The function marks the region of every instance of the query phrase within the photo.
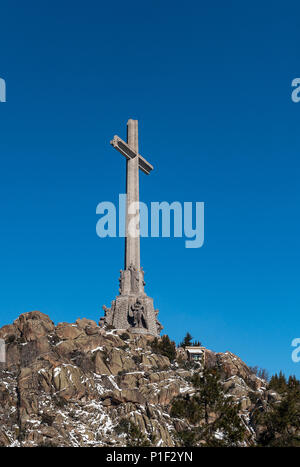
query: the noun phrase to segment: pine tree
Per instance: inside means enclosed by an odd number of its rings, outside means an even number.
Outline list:
[[[195,426],[188,430],[189,435],[186,435],[182,432],[178,434],[181,445],[185,442],[195,445],[201,440],[206,442],[206,446],[239,446],[245,435],[245,428],[239,415],[240,406],[229,397],[225,397],[223,391],[219,373],[217,369],[209,369],[205,368],[202,373],[195,373],[190,380],[194,387],[196,392],[193,396],[188,395],[176,397],[173,401],[170,414],[173,417],[185,419]],[[221,434],[223,439],[217,439],[215,435],[218,430]],[[209,415],[214,414],[213,420],[211,423]],[[205,424],[200,423],[204,418]]]
[[[221,400],[222,396],[222,389],[220,381],[220,376],[216,370],[204,369],[202,376],[197,380],[195,376],[192,381],[195,386],[199,388],[197,394],[197,398],[199,402],[203,407],[204,411],[205,422],[208,423],[209,410],[210,411],[214,410],[217,404]]]
[[[282,372],[278,375],[271,378],[270,384],[273,389],[280,393],[282,397],[281,401],[273,403],[267,410],[258,416],[257,423],[261,425],[265,426],[265,430],[260,434],[259,440],[259,445],[263,446],[300,447],[300,383],[295,376],[290,376],[288,383]]]
[[[192,335],[188,332],[187,332],[183,340],[179,345],[179,347],[183,347],[184,348],[188,346],[191,346],[192,344],[192,339],[193,339]]]
[[[288,380],[287,384],[287,388],[289,392],[294,392],[296,396],[298,394],[300,401],[300,381],[298,380],[297,379],[295,375],[291,375]]]
[[[217,430],[223,434],[223,438],[218,442],[219,446],[238,446],[241,441],[243,441],[246,431],[245,427],[239,415],[240,405],[236,403],[230,398],[223,398],[218,404],[217,408],[217,412],[219,415],[215,422],[213,424],[213,428]]]
[[[185,430],[178,432],[177,433],[177,438],[180,446],[185,447],[192,447],[197,445],[197,438],[198,438],[197,434],[197,430],[191,429],[193,430]]]
[[[171,362],[176,358],[176,346],[175,342],[170,340],[170,339],[167,335],[163,335],[160,341],[155,336],[155,339],[150,343],[153,352],[168,357]]]
[[[287,382],[285,377],[281,370],[278,377],[278,375],[276,373],[275,375],[271,377],[268,387],[268,389],[272,389],[277,392],[281,394],[286,392],[287,390]]]
[[[198,340],[199,341],[194,341],[192,344],[192,346],[196,347],[197,346],[201,346],[202,345],[200,341]]]
[[[196,396],[191,397],[188,393],[184,396],[179,396],[173,400],[173,402],[170,413],[171,417],[178,418],[183,418],[187,420],[193,424],[197,424],[203,417],[203,411]]]

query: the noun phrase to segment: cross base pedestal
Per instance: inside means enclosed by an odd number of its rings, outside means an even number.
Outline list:
[[[147,296],[144,291],[143,272],[134,270],[133,268],[124,271],[120,271],[121,275],[120,280],[120,294],[111,303],[111,308],[103,307],[105,316],[100,319],[99,326],[104,327],[110,325],[117,329],[123,329],[138,334],[149,334],[158,337],[163,327],[157,319],[158,310],[154,310],[153,299]],[[131,279],[129,276],[141,279],[137,281]]]

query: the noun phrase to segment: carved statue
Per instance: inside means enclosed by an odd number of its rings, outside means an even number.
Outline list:
[[[139,276],[139,272],[131,263],[128,268],[129,272],[130,270],[131,286],[131,292],[134,293],[138,293],[139,291],[139,280],[140,280]]]
[[[148,328],[146,319],[144,311],[144,307],[139,299],[137,299],[135,303],[130,307],[130,311],[129,316],[133,318],[133,323],[134,327],[139,328]]]

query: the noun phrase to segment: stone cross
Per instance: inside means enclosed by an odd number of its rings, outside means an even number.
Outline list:
[[[138,209],[139,197],[139,169],[148,175],[154,167],[151,164],[139,154],[138,141],[138,120],[129,119],[127,123],[127,144],[119,137],[115,135],[111,142],[112,146],[120,152],[127,159],[126,174],[126,193],[127,197],[126,210],[126,227],[125,250],[125,270],[132,266],[138,271],[140,270],[140,246],[139,223],[139,213]],[[137,236],[130,235],[130,231],[128,231],[128,226],[133,218],[136,220],[137,228]],[[132,203],[136,203],[136,213],[129,212],[129,207]]]
[[[104,312],[104,317],[101,317],[99,324],[102,327],[112,326],[117,329],[122,330],[126,330],[132,333],[145,334],[149,334],[158,337],[163,327],[158,320],[158,310],[154,310],[153,299],[146,294],[144,288],[144,272],[140,265],[140,241],[139,208],[139,169],[148,175],[153,168],[151,164],[139,154],[138,141],[138,120],[129,119],[127,123],[127,143],[123,141],[120,137],[115,136],[111,142],[112,146],[118,150],[127,159],[126,176],[126,195],[127,193],[126,212],[125,267],[120,271],[119,286],[119,294],[111,303],[111,308],[103,306]],[[131,219],[135,226],[134,233],[131,229]],[[135,202],[134,209],[130,210],[131,204]]]

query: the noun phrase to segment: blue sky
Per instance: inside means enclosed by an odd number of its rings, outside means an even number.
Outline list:
[[[291,339],[300,336],[299,241],[299,193],[300,105],[291,101],[291,81],[299,75],[299,2],[241,2],[157,1],[141,2],[55,1],[2,2],[0,77],[7,82],[7,103],[0,103],[0,189],[1,209],[0,276],[0,326],[12,322],[19,314],[36,309],[48,314],[54,321],[75,321],[79,316],[99,320],[102,304],[108,305],[117,293],[119,271],[123,266],[123,239],[99,239],[96,234],[96,205],[102,201],[116,201],[125,188],[125,159],[108,144],[114,134],[126,138],[126,122],[129,117],[139,119],[141,153],[156,167],[150,176],[140,175],[142,201],[203,201],[205,205],[205,243],[201,249],[185,249],[183,239],[142,239],[142,264],[146,273],[146,292],[153,297],[166,333],[178,342],[187,331],[209,348],[218,351],[230,350],[250,364],[267,368],[271,374],[280,370],[300,376],[300,365],[291,361]]]

